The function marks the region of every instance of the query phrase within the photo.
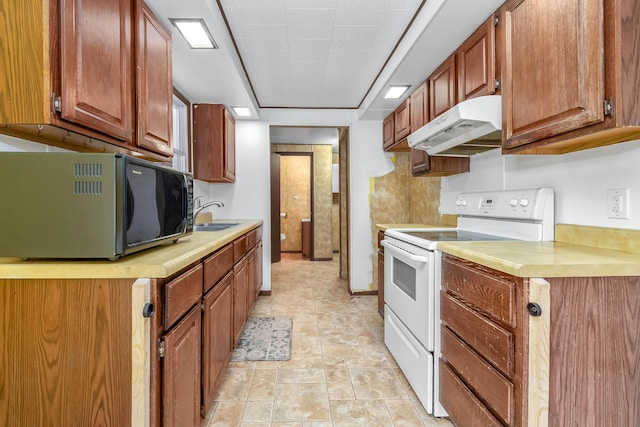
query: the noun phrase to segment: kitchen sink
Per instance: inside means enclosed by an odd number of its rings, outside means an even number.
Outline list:
[[[221,231],[237,225],[240,223],[204,223],[206,224],[202,224],[196,225],[194,227],[194,231]]]

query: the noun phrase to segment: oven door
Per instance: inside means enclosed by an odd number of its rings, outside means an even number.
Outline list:
[[[385,237],[381,244],[385,247],[384,280],[384,297],[385,303],[399,318],[406,327],[428,351],[434,352],[435,321],[435,256],[433,251],[421,248],[393,239]]]

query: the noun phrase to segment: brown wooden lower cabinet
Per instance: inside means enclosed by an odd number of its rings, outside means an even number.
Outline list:
[[[640,308],[640,277],[594,277],[520,278],[444,253],[442,262],[441,329],[442,356],[439,363],[441,403],[457,427],[494,426],[640,426],[640,352],[638,327]],[[531,315],[527,309],[528,303],[536,303],[540,316]]]
[[[202,410],[203,416],[212,405],[214,396],[233,349],[232,319],[233,311],[233,273],[229,272],[218,284],[205,295],[204,299],[202,333]]]
[[[246,258],[243,258],[234,266],[233,273],[234,278],[233,283],[233,331],[234,343],[238,340],[247,317],[248,312],[247,301],[248,293],[249,277]]]
[[[200,354],[201,348],[201,315],[199,306],[195,306],[176,326],[164,335],[163,398],[163,426],[168,427],[197,427],[201,425],[200,408],[201,378]]]

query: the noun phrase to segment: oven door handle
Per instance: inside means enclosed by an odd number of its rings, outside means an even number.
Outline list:
[[[420,256],[415,255],[395,245],[389,243],[385,240],[380,241],[383,246],[393,252],[401,254],[401,256],[405,257],[415,262],[426,263],[430,262],[426,257]]]

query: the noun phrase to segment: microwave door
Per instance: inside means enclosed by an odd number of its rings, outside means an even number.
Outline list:
[[[124,226],[125,230],[126,247],[131,247],[143,243],[155,240],[161,236],[161,226],[159,217],[156,184],[156,170],[133,163],[128,163],[126,167],[126,205],[125,209],[126,221]]]

